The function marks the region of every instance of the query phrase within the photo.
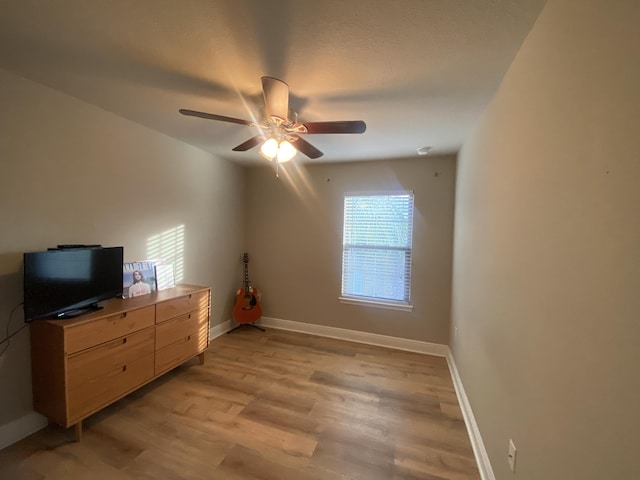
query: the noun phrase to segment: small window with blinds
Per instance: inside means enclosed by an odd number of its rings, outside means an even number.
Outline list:
[[[413,211],[414,202],[413,192],[397,192],[380,194],[345,195],[344,202],[343,257],[342,268],[342,294],[339,300],[349,303],[371,303],[391,308],[398,307],[403,310],[410,306]]]

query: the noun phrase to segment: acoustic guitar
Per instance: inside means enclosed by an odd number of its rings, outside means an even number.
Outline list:
[[[251,286],[248,273],[248,265],[249,261],[248,254],[244,253],[243,257],[244,267],[244,286],[236,291],[236,303],[233,312],[233,317],[234,321],[240,324],[252,324],[261,318],[262,314],[262,309],[259,300],[259,293],[257,288]]]

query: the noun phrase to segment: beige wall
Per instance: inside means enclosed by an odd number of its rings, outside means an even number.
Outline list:
[[[182,256],[184,263],[183,282],[213,286],[212,322],[217,323],[229,320],[232,310],[234,286],[230,280],[237,272],[244,243],[243,206],[244,173],[242,169],[228,162],[77,100],[0,70],[0,243],[0,329],[3,337],[10,310],[22,301],[22,252],[44,249],[63,243],[95,243],[125,246],[125,261],[141,260],[160,253],[168,258]],[[0,427],[31,412],[29,336],[27,328],[17,335],[4,355],[0,356]],[[157,252],[150,243],[159,237],[175,241],[172,248]],[[22,309],[17,309],[11,324],[12,332],[22,324]],[[180,241],[179,230],[183,232],[183,245]]]
[[[248,169],[246,192],[248,245],[250,277],[253,283],[263,294],[263,310],[266,317],[334,327],[443,344],[448,343],[449,325],[455,161],[454,157],[422,157],[415,159],[396,159],[392,161],[309,165],[305,169],[290,163],[277,179],[271,167],[256,167]],[[386,191],[399,189],[415,190],[415,204],[411,302],[415,307],[413,312],[402,312],[369,307],[341,304],[338,300],[341,290],[341,274],[343,199],[344,193],[370,191]]]
[[[628,480],[640,477],[640,463],[637,458],[640,427],[640,201],[640,142],[638,112],[640,105],[640,3],[634,0],[550,0],[506,75],[498,93],[459,155],[456,207],[452,317],[452,346],[453,354],[498,479],[559,479]],[[519,450],[516,476],[507,469],[507,447],[510,436]]]

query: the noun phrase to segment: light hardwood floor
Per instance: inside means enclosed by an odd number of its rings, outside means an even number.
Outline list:
[[[264,333],[247,327],[214,339],[205,355],[205,366],[199,366],[196,358],[86,420],[82,442],[73,442],[74,430],[50,426],[0,452],[0,479],[224,479],[235,480],[404,479],[451,480],[480,478],[445,359],[297,333],[269,329]]]

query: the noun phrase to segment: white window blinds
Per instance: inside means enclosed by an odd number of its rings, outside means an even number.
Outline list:
[[[413,192],[400,192],[391,194],[345,195],[344,204],[343,257],[342,280],[342,296],[404,303],[408,305],[410,297],[413,209]]]

